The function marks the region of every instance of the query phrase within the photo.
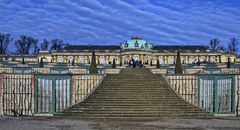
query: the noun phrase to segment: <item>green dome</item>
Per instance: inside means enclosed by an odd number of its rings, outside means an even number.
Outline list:
[[[139,49],[146,50],[150,50],[152,47],[151,43],[150,43],[146,41],[141,39],[140,37],[135,36],[133,37],[131,38],[133,39],[124,42],[121,44],[121,48],[124,49]]]

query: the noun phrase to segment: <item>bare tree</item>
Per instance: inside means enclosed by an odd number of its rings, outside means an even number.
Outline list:
[[[41,50],[43,51],[47,51],[49,46],[49,41],[48,41],[45,39],[43,39],[43,42],[41,44]]]
[[[237,46],[239,43],[239,42],[236,38],[232,37],[234,38],[231,38],[229,44],[228,42],[228,47],[229,51],[231,51],[236,52],[237,50]]]
[[[52,43],[51,50],[59,50],[63,49],[64,45],[65,45],[62,40],[57,39],[53,39],[52,41],[51,39],[51,45]]]
[[[214,39],[210,40],[209,46],[211,50],[215,50],[219,49],[220,41],[217,39]]]
[[[0,54],[6,54],[6,51],[9,44],[13,39],[10,34],[1,34],[0,32]]]
[[[224,46],[223,45],[219,45],[218,48],[220,50],[225,50]]]
[[[36,45],[37,47],[38,40],[33,38],[34,37],[30,37],[23,35],[21,35],[20,38],[20,40],[19,38],[16,42],[15,40],[15,45],[17,49],[17,53],[22,54],[29,54],[30,50],[30,49],[34,48],[35,51],[36,49]]]
[[[38,54],[39,51],[38,42],[36,42],[32,45],[34,46],[33,54]]]

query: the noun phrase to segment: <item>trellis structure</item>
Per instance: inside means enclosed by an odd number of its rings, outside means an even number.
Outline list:
[[[173,87],[173,88],[177,93],[179,95],[184,99],[190,103],[196,105],[197,105],[198,98],[197,93],[197,83],[198,85],[197,79],[197,75],[173,75],[169,74],[171,75],[167,75],[168,80],[170,81],[171,87]]]
[[[33,115],[33,85],[34,81],[33,80],[33,76],[28,74],[3,74],[5,75],[1,75],[2,81],[2,87],[1,85],[2,91],[2,110],[3,114],[8,115]]]

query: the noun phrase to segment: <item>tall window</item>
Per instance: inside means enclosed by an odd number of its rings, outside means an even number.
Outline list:
[[[125,48],[128,48],[128,43],[125,43]]]
[[[135,47],[139,47],[139,44],[136,39],[135,46]]]
[[[145,43],[145,48],[148,48],[148,43]]]

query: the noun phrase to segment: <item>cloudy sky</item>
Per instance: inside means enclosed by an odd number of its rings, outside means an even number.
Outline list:
[[[229,38],[234,37],[240,39],[240,0],[0,0],[0,33],[11,33],[16,39],[22,34],[32,36],[38,39],[50,39],[57,38],[62,40],[71,44],[119,44],[120,42],[128,40],[133,35],[141,36],[142,38],[155,44],[169,45],[198,44],[207,44],[210,39],[217,38],[225,45],[229,40]]]

